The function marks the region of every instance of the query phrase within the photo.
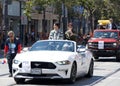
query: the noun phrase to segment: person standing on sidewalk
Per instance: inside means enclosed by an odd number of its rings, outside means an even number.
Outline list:
[[[15,37],[15,35],[13,31],[9,31],[8,34],[8,38],[6,40],[4,50],[4,57],[7,58],[9,70],[10,75],[9,73],[9,77],[12,77],[12,64],[13,60],[17,53],[20,53],[22,46],[21,48],[21,44],[19,38]]]
[[[54,27],[53,31],[52,29],[49,35],[49,39],[54,40],[59,40],[63,39],[63,33],[60,28],[60,24],[58,23],[54,23],[53,29]]]

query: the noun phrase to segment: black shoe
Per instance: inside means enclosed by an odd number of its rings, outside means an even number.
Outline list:
[[[9,77],[12,77],[12,74],[10,72]]]

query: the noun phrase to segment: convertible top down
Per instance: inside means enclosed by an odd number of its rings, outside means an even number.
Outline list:
[[[28,50],[28,51],[17,54],[13,62],[13,76],[16,83],[22,83],[26,80],[24,79],[33,79],[33,78],[37,79],[41,78],[40,79],[44,78],[45,79],[67,79],[70,83],[74,83],[77,77],[85,75],[89,77],[93,76],[93,69],[94,63],[92,54],[85,46],[81,45],[77,45],[77,43],[73,41],[67,40],[42,40],[35,42]]]

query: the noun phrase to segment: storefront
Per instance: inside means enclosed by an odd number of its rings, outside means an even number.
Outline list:
[[[12,3],[8,5],[8,21],[9,25],[8,23],[9,27],[8,30],[13,30],[15,32],[16,36],[20,36],[20,26],[21,14],[20,5],[21,5],[19,1],[12,1]]]

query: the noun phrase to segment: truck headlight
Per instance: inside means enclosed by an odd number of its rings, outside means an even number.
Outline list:
[[[117,43],[113,43],[113,46],[117,46]]]
[[[57,64],[62,65],[67,65],[71,63],[69,60],[64,60],[66,61],[60,61],[56,62]]]
[[[91,41],[89,44],[88,42],[88,45],[92,45]]]

